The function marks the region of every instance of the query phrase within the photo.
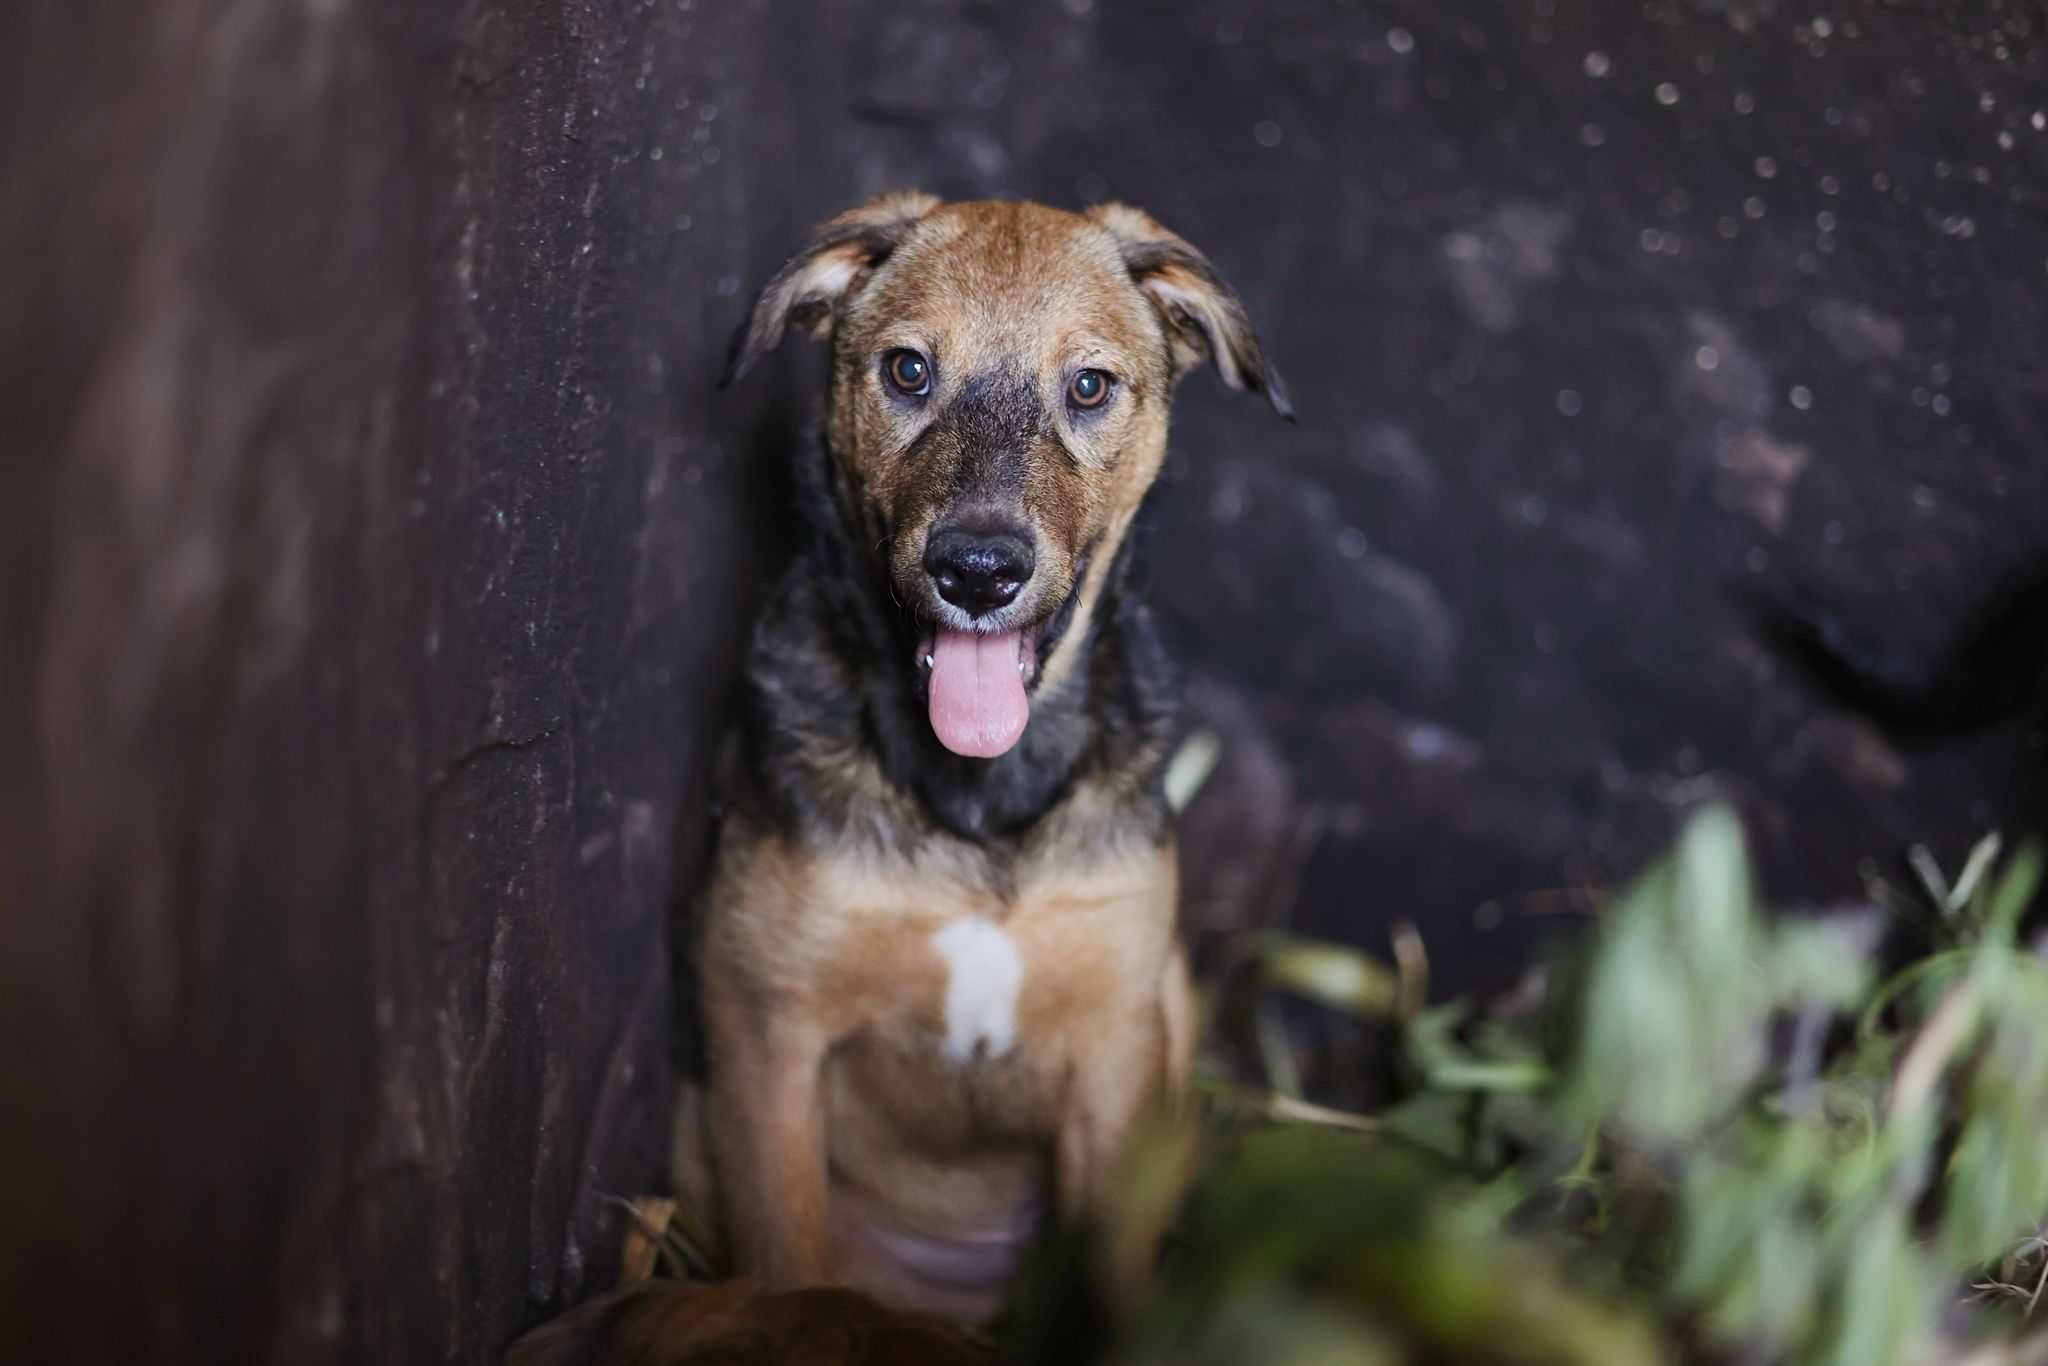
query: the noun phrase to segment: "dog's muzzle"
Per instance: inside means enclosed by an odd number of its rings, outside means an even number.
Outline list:
[[[1012,603],[1034,572],[1035,558],[1029,538],[1010,531],[978,532],[950,526],[930,534],[922,562],[936,592],[944,600],[976,619]]]
[[[935,735],[947,749],[967,757],[994,758],[1014,747],[1028,722],[1030,709],[1026,688],[1035,664],[1036,629],[993,627],[989,619],[1018,600],[1036,572],[1036,557],[1030,530],[1006,518],[957,519],[931,530],[921,562],[936,597],[960,615],[938,623],[920,661],[928,670],[928,712]]]

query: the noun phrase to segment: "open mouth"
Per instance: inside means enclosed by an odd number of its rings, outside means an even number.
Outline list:
[[[917,696],[926,703],[932,731],[946,749],[965,757],[994,759],[1017,745],[1030,718],[1030,695],[1044,664],[1074,621],[1093,556],[1093,545],[1079,557],[1067,593],[1056,605],[1027,624],[979,630],[931,622],[916,642],[915,673]]]
[[[925,685],[931,726],[939,741],[955,754],[984,759],[998,757],[1016,745],[1029,720],[1030,704],[1027,692],[1039,672],[1039,646],[1047,621],[1017,629],[983,632],[939,626],[918,645],[918,663]]]

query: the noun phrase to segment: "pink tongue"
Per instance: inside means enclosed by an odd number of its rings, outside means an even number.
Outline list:
[[[940,627],[935,637],[929,691],[929,715],[935,734],[948,749],[963,756],[992,758],[1007,752],[1019,739],[1028,720],[1029,708],[1020,671],[1020,636],[1016,631],[985,635]]]

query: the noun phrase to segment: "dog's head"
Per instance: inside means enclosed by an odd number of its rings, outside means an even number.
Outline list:
[[[1231,388],[1263,392],[1280,415],[1292,416],[1280,379],[1267,363],[1239,300],[1198,251],[1139,210],[1111,203],[1078,215],[1018,201],[945,204],[926,194],[884,196],[827,222],[766,286],[734,342],[727,378],[738,378],[794,325],[832,341],[826,434],[850,528],[883,559],[895,596],[922,623],[903,665],[927,700],[935,735],[955,753],[990,758],[1014,746],[1028,721],[1030,692],[1056,686],[1070,669],[1118,549],[1164,458],[1173,383],[1206,360]]]

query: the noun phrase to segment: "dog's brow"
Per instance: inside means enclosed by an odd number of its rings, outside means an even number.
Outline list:
[[[877,349],[886,349],[903,347],[919,349],[929,355],[936,349],[935,339],[925,327],[906,321],[893,321],[883,327],[875,334],[874,344]]]
[[[1083,334],[1071,337],[1060,350],[1061,355],[1069,360],[1099,362],[1122,360],[1124,353],[1123,348],[1105,338],[1091,334]]]

